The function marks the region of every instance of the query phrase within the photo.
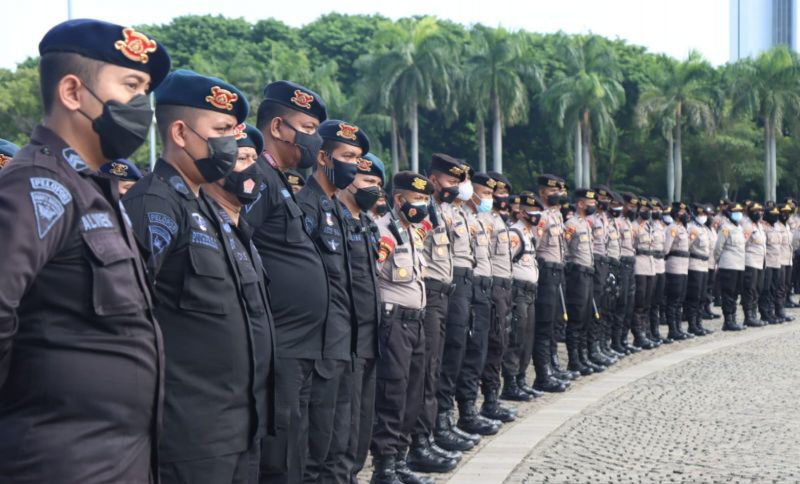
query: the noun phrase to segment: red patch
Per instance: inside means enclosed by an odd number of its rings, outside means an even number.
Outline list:
[[[432,230],[432,224],[426,219],[420,223],[421,228],[425,230],[426,232]]]
[[[314,100],[313,96],[300,90],[294,90],[294,96],[289,100],[296,105],[305,109],[311,109],[311,104]]]
[[[6,165],[12,158],[4,154],[0,154],[0,168],[2,168],[6,166]]]
[[[255,181],[251,179],[248,179],[243,182],[243,188],[245,193],[250,194],[252,193],[255,187]]]
[[[136,31],[132,28],[124,28],[122,32],[124,40],[119,40],[115,42],[114,47],[118,50],[127,58],[132,61],[146,64],[149,59],[149,54],[155,52],[157,48],[157,43],[143,34]]]
[[[209,103],[216,108],[231,111],[234,107],[233,103],[238,100],[238,94],[232,92],[228,90],[221,88],[218,86],[211,87],[211,95],[205,97],[205,101]]]
[[[245,130],[246,126],[245,127],[245,123],[241,123],[234,128],[234,137],[237,141],[243,139],[247,138],[247,134]]]
[[[395,247],[395,241],[391,238],[387,236],[382,236],[380,240],[378,254],[378,262],[382,263],[386,261],[388,257],[393,251]]]

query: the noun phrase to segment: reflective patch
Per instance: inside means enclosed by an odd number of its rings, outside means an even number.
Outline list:
[[[148,212],[148,221],[152,224],[157,224],[162,226],[166,228],[171,234],[176,235],[178,228],[177,223],[170,217],[162,213],[156,212]]]
[[[171,234],[163,227],[159,225],[148,225],[148,231],[150,235],[150,250],[155,255],[159,255],[163,252],[165,248],[169,246],[172,240]]]
[[[35,214],[39,238],[43,239],[56,223],[64,214],[64,207],[59,198],[49,193],[41,192],[31,192],[31,197]]]
[[[328,244],[331,248],[331,250],[336,251],[339,246],[339,245],[336,239],[329,239],[328,242]]]
[[[185,195],[189,195],[190,191],[188,187],[180,176],[176,175],[170,178],[169,181],[170,185],[179,193]]]
[[[245,213],[249,213],[252,209],[260,200],[262,196],[262,193],[259,193],[257,197],[254,201],[249,204],[245,206]]]
[[[281,189],[281,195],[286,199],[290,198],[291,196],[288,190],[284,189]]]
[[[29,179],[33,189],[46,191],[56,195],[63,205],[70,203],[72,199],[72,197],[68,189],[58,182],[49,178],[33,177]]]
[[[225,222],[224,224],[223,222],[223,229],[225,232],[230,234],[232,231],[232,229],[229,223]]]
[[[192,231],[191,234],[191,243],[201,245],[217,250],[221,249],[220,248],[218,240],[211,236],[202,232]]]
[[[191,214],[192,217],[195,222],[202,231],[205,232],[208,230],[208,226],[206,221],[203,216],[202,216],[196,212]]]
[[[88,171],[88,166],[79,154],[72,148],[65,148],[62,152],[62,156],[67,162],[75,171],[80,172]]]
[[[114,226],[108,213],[98,212],[100,213],[91,213],[81,216],[81,222],[84,232],[105,228],[113,228]]]

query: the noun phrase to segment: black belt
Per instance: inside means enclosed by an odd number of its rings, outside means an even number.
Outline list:
[[[609,266],[613,268],[620,268],[621,266],[621,262],[619,259],[609,258]]]
[[[636,250],[636,255],[646,256],[650,256],[654,253],[651,250],[639,249]]]
[[[475,276],[473,279],[473,284],[483,289],[491,289],[493,282],[493,278],[488,276]]]
[[[455,286],[449,283],[444,283],[438,280],[427,278],[425,279],[426,291],[430,293],[447,294],[451,294]]]
[[[674,250],[676,251],[672,251],[666,256],[669,257],[674,257],[689,258],[691,254],[687,251]]]
[[[608,256],[594,254],[594,262],[597,263],[603,263],[608,264],[610,259]]]
[[[536,292],[537,288],[537,284],[532,282],[527,281],[513,280],[513,288],[528,292]]]
[[[587,274],[592,275],[595,273],[594,268],[572,263],[568,263],[566,267],[566,272],[573,272],[573,271]]]
[[[394,304],[383,304],[383,310],[384,316],[390,318],[395,317],[402,320],[413,321],[422,321],[425,316],[425,309],[416,309],[408,308]]]
[[[703,256],[696,254],[690,254],[690,256],[692,259],[696,259],[702,261],[708,261],[709,257],[707,256]]]
[[[537,263],[538,263],[540,269],[562,269],[564,268],[564,264],[555,262],[545,261],[542,259],[537,259]]]
[[[620,260],[621,264],[626,265],[634,265],[635,263],[635,257],[631,256],[624,256],[620,258]]]
[[[454,278],[473,279],[473,270],[470,268],[458,267],[454,267],[453,272]]]
[[[664,259],[665,257],[663,251],[653,251],[652,255],[653,255],[654,258],[659,259]]]
[[[497,287],[500,287],[504,289],[510,289],[512,286],[512,279],[509,278],[493,277],[493,285]]]

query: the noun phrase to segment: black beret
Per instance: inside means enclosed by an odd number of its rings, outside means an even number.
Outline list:
[[[486,173],[477,173],[472,177],[471,181],[476,184],[482,185],[495,190],[497,186],[497,181]]]
[[[15,144],[3,139],[0,139],[0,169],[2,169],[16,154],[19,150],[19,147]]]
[[[786,204],[781,204],[780,209],[781,212],[786,212],[795,210],[794,209],[794,207],[789,203],[784,203]],[[733,209],[731,209],[731,211],[736,211]]]
[[[593,189],[596,193],[598,197],[603,196],[601,197],[606,197],[611,198],[611,190],[605,185],[596,185]]]
[[[642,207],[647,208],[651,205],[650,204],[649,200],[645,197],[640,197],[639,200],[639,206]]]
[[[623,192],[621,194],[625,203],[630,203],[636,205],[638,205],[639,201],[639,197],[636,195],[630,192]]]
[[[520,204],[521,202],[521,195],[519,194],[511,194],[509,197],[509,203],[512,204]],[[522,192],[525,193],[531,193],[529,192]]]
[[[259,155],[263,152],[264,141],[263,136],[259,130],[253,126],[245,123],[240,123],[234,130],[234,135],[238,147],[251,147],[255,149],[257,154]]]
[[[303,86],[290,81],[281,80],[270,83],[263,89],[264,101],[269,101],[277,103],[289,108],[317,118],[320,122],[324,122],[327,118],[327,109],[325,103],[317,93]]]
[[[538,186],[543,187],[559,187],[562,180],[561,178],[551,174],[543,174],[537,178]]]
[[[659,208],[663,209],[665,207],[664,206],[661,200],[655,197],[652,197],[650,201],[651,205],[655,208]]]
[[[99,171],[117,178],[124,181],[137,181],[142,178],[142,175],[138,168],[130,161],[126,159],[119,159],[106,163],[101,166]]]
[[[762,204],[758,202],[753,202],[751,206],[750,207],[750,211],[752,212],[759,211],[763,211],[764,208]]]
[[[620,193],[615,191],[611,191],[610,194],[611,194],[612,202],[615,203],[620,204],[624,204],[625,202],[624,198],[623,197]]]
[[[218,78],[201,75],[190,70],[180,69],[169,74],[155,92],[157,107],[164,105],[184,106],[212,111],[235,116],[238,123],[243,123],[249,114],[249,104],[244,94],[234,86]]]
[[[93,19],[76,19],[63,22],[55,26],[46,33],[39,45],[40,56],[50,53],[74,53],[92,59],[144,72],[150,75],[150,90],[157,88],[168,74],[171,64],[169,54],[163,45],[132,28]]]
[[[519,194],[520,201],[520,205],[522,206],[537,207],[543,210],[544,208],[540,201],[531,191],[525,191]]]
[[[355,125],[349,124],[344,121],[332,119],[322,122],[318,129],[318,133],[324,140],[342,143],[361,148],[362,152],[362,156],[368,154],[370,146],[369,139],[363,131]]]
[[[293,186],[305,186],[305,179],[302,174],[295,170],[290,170],[285,171],[284,173],[286,177],[289,184]]]
[[[671,206],[671,210],[676,213],[681,210],[687,210],[687,206],[684,202],[676,201],[674,202],[673,202]]]
[[[439,172],[456,177],[463,181],[465,178],[466,174],[462,167],[461,161],[444,153],[436,153],[432,155],[430,167],[430,172]]]
[[[393,188],[396,190],[407,190],[427,195],[431,195],[434,191],[432,184],[427,178],[419,174],[409,171],[400,171],[393,176]]]
[[[379,177],[381,181],[381,185],[385,184],[385,166],[382,160],[372,153],[367,153],[364,157],[359,160],[357,164],[357,173]]]
[[[776,202],[772,201],[766,201],[765,203],[765,207],[768,212],[775,215],[779,214],[780,211]]]
[[[706,212],[706,205],[701,203],[693,203],[692,205],[692,209],[694,214],[697,215],[705,214]]]
[[[506,188],[510,193],[512,190],[512,185],[510,181],[504,174],[494,171],[490,171],[486,173],[497,182],[497,189],[501,189]]]
[[[596,199],[596,192],[591,189],[580,188],[575,190],[575,200],[581,199],[585,199],[594,200]]]

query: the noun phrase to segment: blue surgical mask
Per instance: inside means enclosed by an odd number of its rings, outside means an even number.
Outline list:
[[[740,212],[733,212],[731,215],[731,220],[736,223],[738,223],[741,221],[742,217],[742,213]]]
[[[485,199],[487,198],[482,198],[479,205],[476,206],[478,214],[479,213],[486,213],[492,210],[494,203],[493,199],[491,198]]]

